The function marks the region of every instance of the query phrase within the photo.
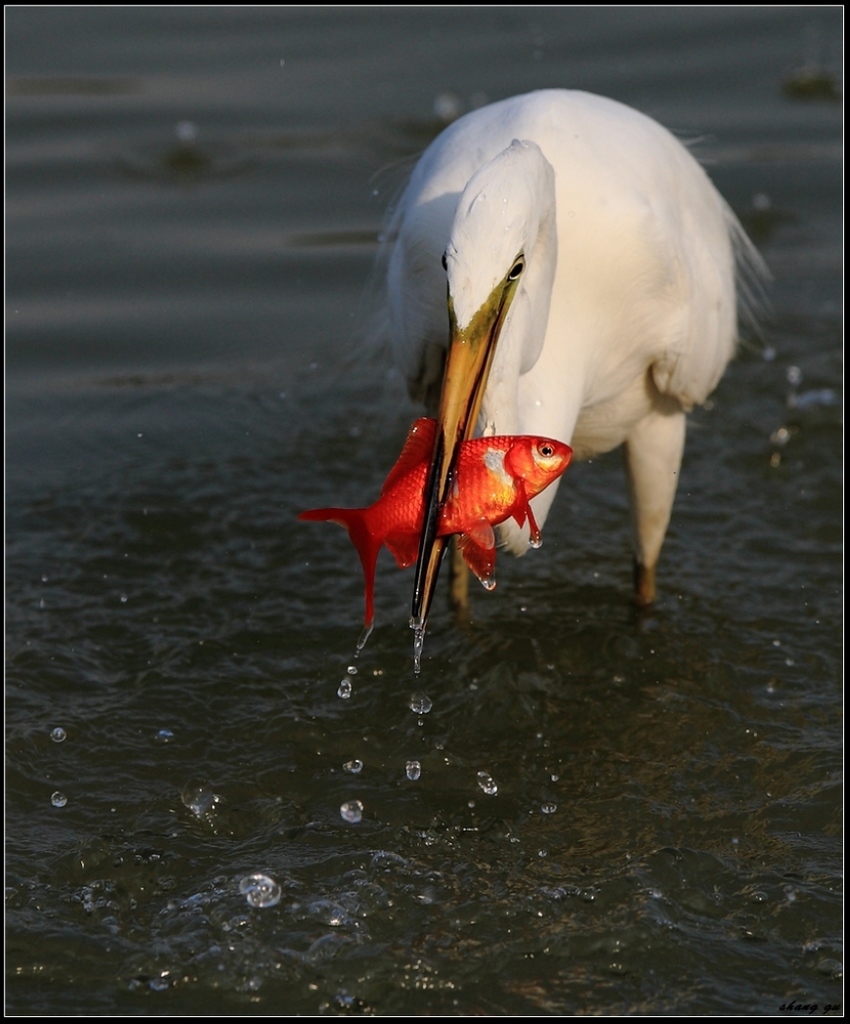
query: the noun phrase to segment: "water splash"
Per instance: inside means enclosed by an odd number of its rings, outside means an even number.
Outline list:
[[[344,802],[340,807],[340,813],[343,820],[352,823],[359,823],[362,819],[364,807],[363,803],[358,800]]]
[[[281,900],[282,888],[273,878],[259,873],[255,873],[242,878],[239,883],[239,892],[245,896],[249,905],[258,908],[266,908],[274,906]]]
[[[487,796],[494,796],[498,794],[498,785],[489,773],[485,771],[479,771],[477,774],[478,785]]]
[[[197,782],[189,782],[181,792],[181,799],[185,807],[199,819],[204,818],[212,814],[221,801],[221,797],[217,794],[206,784]]]

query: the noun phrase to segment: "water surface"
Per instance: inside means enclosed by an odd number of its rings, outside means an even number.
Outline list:
[[[842,167],[840,9],[390,9],[18,8],[7,11],[7,1012],[25,1014],[768,1014],[841,1004]],[[363,588],[356,556],[341,530],[294,521],[304,507],[363,503],[377,492],[415,414],[397,374],[370,342],[371,276],[383,214],[411,162],[452,111],[550,85],[590,89],[634,105],[690,140],[763,252],[774,277],[762,339],[750,335],[707,409],[695,412],[655,610],[638,620],[631,610],[626,497],[618,453],[568,470],[539,552],[499,562],[496,592],[475,591],[471,625],[460,629],[439,601],[429,624],[421,677],[413,678],[408,614],[411,576],[380,560],[375,635],[355,662]],[[825,84],[811,100],[797,86],[801,67]]]

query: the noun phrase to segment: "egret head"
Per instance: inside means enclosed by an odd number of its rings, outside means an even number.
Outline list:
[[[449,293],[457,328],[467,329],[479,311],[499,300],[506,278],[517,281],[526,268],[516,268],[516,260],[522,256],[524,265],[537,266],[536,251],[541,242],[545,246],[555,239],[554,171],[535,143],[515,140],[509,147],[478,170],[469,181],[459,199],[444,257]]]
[[[498,389],[515,409],[519,376],[537,360],[544,338],[556,260],[554,171],[535,143],[516,141],[477,171],[461,193],[443,259],[448,285],[449,340],[438,415],[438,427],[426,494],[426,516],[416,573],[412,617],[413,624],[423,626],[433,593],[445,539],[435,537],[439,510],[447,495],[460,442],[472,436],[495,362]]]

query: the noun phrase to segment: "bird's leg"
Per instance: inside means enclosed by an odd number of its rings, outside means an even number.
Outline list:
[[[633,569],[635,602],[638,608],[645,608],[651,605],[655,599],[655,583],[656,575],[655,566],[649,567],[640,563],[635,555]]]
[[[636,604],[643,608],[655,600],[655,570],[673,506],[684,445],[686,416],[677,400],[654,391],[651,412],[634,426],[624,445],[626,470],[629,482],[635,565],[634,579]]]
[[[470,574],[457,543],[457,536],[453,536],[451,546],[451,556],[449,578],[449,599],[451,607],[461,622],[466,622],[469,617],[469,580]]]

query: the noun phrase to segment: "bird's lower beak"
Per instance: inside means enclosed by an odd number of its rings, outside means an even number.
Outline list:
[[[450,336],[442,387],[433,454],[425,491],[425,516],[416,568],[411,623],[415,629],[423,631],[434,593],[440,562],[448,537],[437,537],[441,508],[449,494],[461,442],[469,438],[475,428],[498,338],[513,292],[498,286],[466,328],[458,329],[452,302],[449,296]]]

